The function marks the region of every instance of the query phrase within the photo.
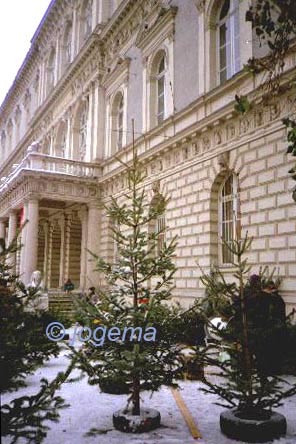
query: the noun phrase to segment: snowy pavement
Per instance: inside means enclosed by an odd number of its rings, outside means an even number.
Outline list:
[[[181,394],[201,433],[202,439],[197,440],[193,439],[169,388],[164,387],[151,398],[149,393],[143,393],[142,398],[145,406],[157,409],[161,412],[161,427],[151,432],[136,435],[123,433],[115,430],[112,424],[112,412],[126,405],[126,395],[109,395],[101,392],[98,387],[88,385],[86,376],[81,381],[64,383],[59,393],[71,406],[61,411],[60,423],[48,423],[51,428],[43,444],[191,444],[195,443],[204,444],[240,444],[224,436],[219,430],[219,415],[223,408],[213,404],[219,398],[210,394],[206,394],[199,390],[202,384],[196,381],[181,382]],[[28,386],[18,391],[17,396],[36,393],[39,386],[39,382],[42,377],[52,380],[56,375],[58,371],[64,370],[67,365],[66,350],[62,350],[60,356],[52,359],[27,379]],[[275,409],[286,416],[288,427],[286,436],[273,441],[273,444],[296,444],[296,397],[286,399],[284,406]],[[15,397],[15,393],[9,393],[2,396],[2,404]],[[6,444],[10,444],[10,440],[7,436],[2,442]],[[87,433],[92,429],[96,429],[92,436]],[[80,373],[76,372],[72,376],[76,376]]]

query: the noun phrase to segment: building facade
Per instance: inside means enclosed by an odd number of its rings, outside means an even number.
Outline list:
[[[10,241],[24,221],[28,220],[19,237],[23,247],[13,260],[25,283],[29,283],[34,270],[42,271],[44,289],[54,294],[69,277],[79,289],[102,285],[89,251],[112,261],[115,252],[110,223],[103,208],[111,196],[120,197],[127,186],[126,173],[118,160],[131,161],[133,133],[138,154],[147,173],[146,186],[151,201],[156,193],[169,194],[170,199],[164,220],[157,221],[159,225],[167,224],[166,237],[178,236],[174,295],[186,305],[204,294],[197,263],[207,271],[214,263],[227,275],[232,274],[231,258],[221,239],[231,242],[239,230],[242,235],[247,231],[254,239],[248,257],[254,273],[262,266],[276,267],[282,279],[281,291],[289,308],[296,304],[296,206],[291,196],[293,181],[287,176],[292,161],[286,154],[286,132],[281,119],[292,114],[296,102],[288,87],[295,72],[295,53],[288,55],[281,81],[283,92],[265,103],[262,87],[264,74],[254,76],[242,70],[249,58],[262,53],[250,24],[244,20],[248,2],[237,0],[52,0],[32,39],[31,47],[0,109],[0,236]],[[248,95],[252,104],[251,110],[243,116],[234,110],[234,96]]]

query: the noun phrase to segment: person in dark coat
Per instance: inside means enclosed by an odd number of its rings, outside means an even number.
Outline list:
[[[256,362],[259,373],[264,377],[277,374],[279,373],[285,356],[287,344],[287,329],[285,303],[283,299],[278,292],[273,280],[263,284],[259,275],[252,275],[244,291],[244,298],[248,329],[248,342],[249,348]],[[241,322],[241,307],[240,300],[238,299],[233,303],[235,313],[233,323],[233,334]]]
[[[74,289],[74,285],[69,277],[64,284],[64,287],[63,288],[66,293],[68,293]]]

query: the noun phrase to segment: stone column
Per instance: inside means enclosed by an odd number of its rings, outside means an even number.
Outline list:
[[[0,252],[3,251],[5,242],[6,232],[6,227],[5,220],[6,219],[2,218],[0,220]]]
[[[43,271],[43,280],[45,289],[47,289],[48,283],[48,275],[49,255],[49,222],[45,222],[44,225],[45,240],[44,255],[44,263],[42,273]]]
[[[88,204],[88,210],[87,233],[87,250],[96,255],[100,255],[100,240],[101,212],[101,208],[98,202],[92,202]],[[87,263],[86,267],[87,271],[86,276],[86,283],[88,287],[94,286],[98,287],[100,279],[99,278],[99,272],[94,270],[96,266],[95,262],[92,255],[87,251],[86,256]]]
[[[67,257],[66,253],[67,253],[65,246],[66,242],[65,241],[66,222],[65,215],[62,215],[62,216],[58,223],[59,223],[61,231],[60,255],[60,263],[59,270],[60,268],[59,279],[59,287],[62,288],[64,283],[65,277],[65,270],[66,272],[66,276],[68,273],[68,269],[67,271],[68,265]]]
[[[87,268],[86,267],[87,265],[86,260],[88,255],[87,250],[87,238],[88,220],[88,216],[87,212],[85,208],[82,208],[78,213],[79,219],[80,217],[82,231],[81,242],[81,250],[80,271],[80,289],[82,290],[86,289],[87,284],[86,279]]]
[[[24,274],[23,276],[25,264],[25,250],[26,238],[27,224],[22,228],[21,233],[21,245],[20,266],[20,274],[22,281],[24,278]],[[27,202],[24,203],[23,214],[23,223],[25,223],[27,221],[28,217],[28,206]]]
[[[61,262],[63,256],[63,263],[64,261],[63,269],[63,273],[60,272],[60,286],[62,287],[65,281],[66,280],[72,276],[69,276],[70,272],[70,244],[71,230],[72,218],[72,214],[71,212],[66,214],[64,221],[61,237]]]
[[[29,285],[32,273],[37,269],[38,238],[38,223],[39,203],[37,199],[31,199],[28,201],[27,216],[28,222],[26,228],[26,238],[24,248],[25,263],[24,264],[24,283]]]
[[[46,285],[49,290],[51,286],[52,262],[52,250],[53,248],[52,244],[53,232],[54,226],[52,221],[49,222],[48,235],[48,243],[47,268],[47,276]]]
[[[6,227],[5,220],[6,219],[2,218],[0,220],[0,239],[5,239],[6,231]]]
[[[9,215],[8,237],[8,245],[10,245],[14,238],[15,238],[17,230],[17,214],[15,210],[12,210]],[[10,253],[8,259],[8,264],[12,267],[11,271],[15,273],[16,267],[16,253]]]

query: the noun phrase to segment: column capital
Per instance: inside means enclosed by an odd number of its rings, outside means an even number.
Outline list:
[[[98,200],[94,200],[89,202],[88,201],[87,206],[89,210],[92,209],[98,209],[98,210],[102,209],[102,204]]]
[[[87,208],[84,206],[80,208],[77,212],[77,214],[81,222],[83,222],[85,219],[87,215]]]
[[[31,194],[33,195],[30,195],[23,200],[24,205],[25,204],[34,203],[38,204],[39,200],[40,200],[40,196],[35,194]]]
[[[16,215],[18,211],[17,209],[10,209],[8,214],[10,215],[8,216],[12,215]],[[1,217],[0,220],[1,222]]]

